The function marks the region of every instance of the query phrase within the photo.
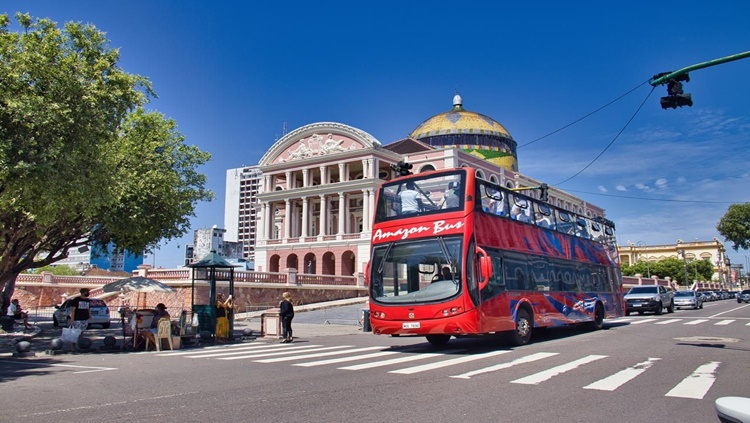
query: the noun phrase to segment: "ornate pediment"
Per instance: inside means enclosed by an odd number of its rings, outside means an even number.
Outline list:
[[[298,160],[306,159],[319,156],[323,156],[339,152],[361,148],[361,146],[344,137],[336,137],[332,134],[327,134],[325,137],[318,134],[314,134],[309,137],[300,139],[297,143],[288,148],[280,157],[279,162],[288,162]]]

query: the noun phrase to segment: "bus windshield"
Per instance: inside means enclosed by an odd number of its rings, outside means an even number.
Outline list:
[[[436,212],[463,210],[464,186],[461,182],[466,173],[459,171],[429,175],[419,178],[413,178],[406,181],[387,183],[382,185],[376,208],[375,223],[395,218],[421,215]]]
[[[442,237],[412,241],[391,242],[374,247],[372,255],[373,278],[372,283],[372,301],[383,303],[398,304],[420,303],[445,300],[454,296],[461,291],[461,236],[458,237]]]

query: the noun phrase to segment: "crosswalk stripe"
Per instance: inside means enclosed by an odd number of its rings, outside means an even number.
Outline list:
[[[658,319],[644,319],[642,320],[634,321],[629,324],[633,325],[642,324],[644,323],[656,321]]]
[[[255,362],[264,363],[270,363],[288,361],[298,360],[302,359],[324,357],[328,356],[352,353],[368,351],[386,348],[381,346],[376,346],[372,347],[366,347],[347,350],[333,351],[319,353],[305,354],[297,356],[275,358],[259,360],[254,360]]]
[[[189,356],[192,358],[196,358],[201,355],[212,356],[210,355],[235,354],[240,354],[253,351],[274,349],[274,345],[254,345],[252,346],[246,346],[239,348],[224,349],[218,350],[217,349],[193,350],[180,353],[168,354],[157,354],[157,356],[163,357],[167,357],[184,355]]]
[[[697,399],[702,399],[715,382],[715,374],[721,362],[709,362],[699,367],[689,376],[682,381],[664,396]]]
[[[686,322],[685,325],[695,325],[706,322],[709,320],[707,319],[696,319],[698,320],[689,321],[691,322]]]
[[[746,324],[746,326],[750,326],[750,322]]]
[[[656,324],[660,325],[664,325],[673,323],[678,322],[684,320],[682,319],[669,319],[671,320],[666,320],[655,323]]]
[[[584,389],[589,389],[609,391],[613,391],[644,372],[650,368],[656,361],[661,360],[661,358],[649,358],[647,361],[641,362],[631,367],[622,370],[606,378],[599,380],[584,387]]]
[[[272,346],[260,347],[250,350],[237,350],[221,352],[210,352],[212,353],[198,352],[193,355],[185,356],[188,358],[209,358],[239,355],[255,354],[272,352],[283,351],[287,352],[292,351],[296,352],[305,351],[322,347],[322,345],[299,345],[301,346],[278,348]]]
[[[558,353],[552,353],[540,352],[542,353],[537,353],[507,362],[465,373],[449,377],[456,378],[468,379],[476,375],[497,371],[512,367],[521,364],[529,363],[560,354]]]
[[[729,319],[731,320],[723,320],[714,324],[715,325],[719,326],[720,325],[728,325],[737,320]]]
[[[373,358],[377,358],[390,355],[402,353],[397,351],[381,351],[383,352],[369,353],[371,354],[358,355],[346,357],[342,357],[331,359],[321,360],[312,362],[300,363],[293,364],[294,366],[309,367],[319,366],[344,362],[354,361]]]
[[[246,344],[236,344],[238,345],[216,346],[201,348],[200,350],[192,348],[185,350],[180,350],[162,351],[155,355],[162,357],[171,356],[191,355],[199,352],[207,352],[207,353],[219,351],[226,351],[240,349],[251,348],[268,347],[265,345],[255,345],[249,346]]]
[[[465,351],[463,350],[448,350],[441,353],[428,353],[418,354],[386,360],[343,367],[339,367],[338,369],[349,370],[360,370],[386,366],[407,362],[442,356]]]
[[[399,374],[412,374],[435,369],[463,363],[473,361],[512,352],[508,350],[502,350],[500,351],[495,351],[474,355],[469,355],[437,362],[413,367],[391,371],[388,373]]]
[[[608,357],[604,355],[590,355],[566,364],[554,367],[551,369],[541,372],[522,378],[511,381],[511,383],[526,384],[538,384],[558,375],[568,371],[573,370],[582,365],[601,359]]]
[[[231,360],[252,359],[264,357],[281,356],[286,356],[294,354],[334,350],[348,348],[352,348],[352,345],[339,345],[341,346],[322,347],[316,346],[316,348],[301,347],[295,351],[292,347],[280,349],[281,351],[265,353],[266,352],[230,357],[218,357],[217,360]]]

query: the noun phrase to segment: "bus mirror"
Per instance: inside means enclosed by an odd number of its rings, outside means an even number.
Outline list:
[[[491,258],[487,255],[485,251],[479,247],[476,247],[476,254],[478,255],[480,275],[479,288],[481,290],[485,288],[489,284],[489,280],[492,275],[492,263]]]
[[[364,276],[365,282],[365,286],[369,286],[370,284],[370,269],[371,263],[372,262],[368,261],[365,266],[365,271]]]

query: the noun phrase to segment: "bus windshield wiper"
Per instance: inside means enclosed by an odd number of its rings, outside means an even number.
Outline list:
[[[387,246],[381,262],[378,267],[377,273],[382,273],[387,258],[394,244],[394,242],[390,242]]]

